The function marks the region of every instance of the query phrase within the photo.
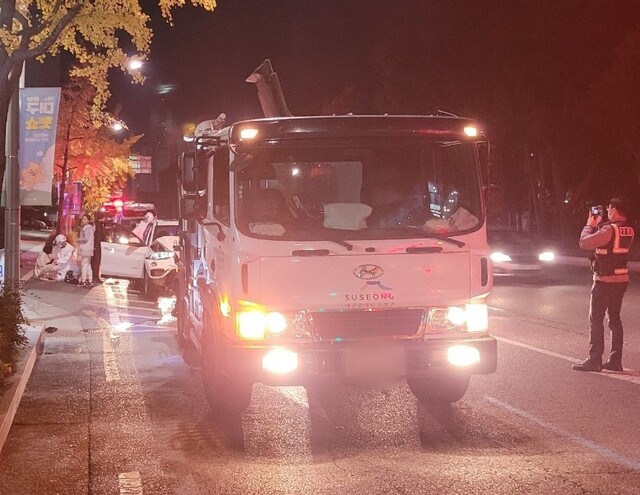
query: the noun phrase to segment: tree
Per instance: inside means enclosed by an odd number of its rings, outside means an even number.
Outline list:
[[[76,0],[0,0],[0,130],[0,184],[3,179],[6,166],[4,130],[6,126],[9,102],[17,88],[20,74],[24,61],[56,54],[62,50],[71,54],[78,63],[71,71],[72,76],[88,78],[96,89],[94,109],[101,109],[109,97],[107,74],[110,68],[118,67],[125,72],[130,71],[126,63],[130,60],[125,51],[125,47],[131,45],[139,57],[145,58],[150,48],[152,33],[148,25],[150,18],[142,11],[139,0],[100,0],[96,1]],[[172,19],[172,9],[183,6],[187,0],[158,0],[162,15],[169,23]],[[191,4],[212,12],[216,6],[216,0],[190,0]],[[132,72],[135,81],[142,82],[142,75]]]
[[[64,192],[68,183],[73,180],[82,181],[86,211],[93,211],[115,190],[121,188],[132,175],[129,159],[131,148],[141,136],[136,136],[120,141],[116,140],[110,131],[110,125],[115,118],[107,114],[92,112],[92,103],[95,99],[96,90],[87,79],[74,79],[63,88],[62,92],[56,141],[55,174],[60,183],[60,194],[58,208],[58,225],[63,225],[63,216]]]

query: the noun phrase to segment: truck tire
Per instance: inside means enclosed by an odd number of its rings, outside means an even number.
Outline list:
[[[407,379],[408,385],[411,391],[421,403],[425,405],[436,404],[446,404],[453,403],[461,399],[467,391],[470,381],[470,376],[466,374],[460,374],[453,373],[449,374],[444,374],[432,377],[424,378]]]
[[[176,298],[176,305],[177,333],[176,331],[178,346],[181,351],[184,362],[189,366],[194,367],[200,367],[200,354],[192,341],[190,337],[190,328],[191,324],[188,318],[186,301],[180,298]]]
[[[219,349],[216,348],[214,335],[211,329],[203,329],[202,345],[201,366],[204,390],[207,402],[213,411],[234,414],[240,414],[249,406],[251,399],[253,384],[242,379],[232,380],[222,374],[220,368]],[[205,322],[211,321],[208,312],[205,312]]]

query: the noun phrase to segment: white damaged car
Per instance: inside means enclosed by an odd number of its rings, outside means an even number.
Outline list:
[[[135,235],[132,231],[117,223],[105,222],[105,237],[101,244],[100,279],[113,278],[121,278],[133,281],[143,294],[151,296],[158,290],[171,290],[174,278],[177,272],[177,259],[178,253],[173,249],[180,243],[177,235],[177,222],[154,221],[142,238]]]

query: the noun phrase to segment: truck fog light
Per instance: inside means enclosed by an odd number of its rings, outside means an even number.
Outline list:
[[[455,366],[464,367],[478,363],[480,360],[480,354],[477,348],[463,345],[455,345],[447,349],[447,358],[449,363]]]
[[[298,355],[294,352],[283,349],[274,349],[265,354],[262,360],[262,365],[264,370],[275,374],[280,374],[280,375],[289,373],[297,369],[298,365]]]

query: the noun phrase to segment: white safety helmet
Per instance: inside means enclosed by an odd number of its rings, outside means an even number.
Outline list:
[[[67,242],[67,238],[63,234],[59,234],[55,237],[54,244],[57,245],[62,245],[62,244]]]
[[[154,216],[152,212],[147,212],[144,218],[146,222],[151,222],[154,220]]]

